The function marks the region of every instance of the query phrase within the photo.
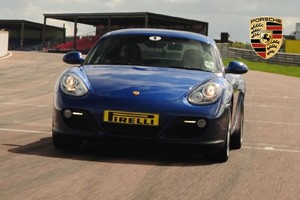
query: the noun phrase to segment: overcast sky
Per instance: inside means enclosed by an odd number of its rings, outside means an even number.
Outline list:
[[[300,23],[300,0],[264,0],[266,1],[254,0],[249,1],[243,0],[211,0],[207,1],[195,0],[161,0],[157,1],[151,0],[2,0],[0,8],[0,19],[20,19],[43,23],[43,13],[77,13],[125,12],[150,12],[197,20],[204,21],[209,23],[209,37],[219,40],[221,32],[229,32],[230,36],[230,40],[234,41],[249,42],[249,19],[260,16],[273,16],[283,19],[284,34],[289,34],[295,30],[296,23]],[[93,26],[79,26],[79,34],[84,34],[94,31]],[[62,27],[65,22],[56,20],[48,19],[46,24]],[[66,23],[67,33],[70,36],[73,32],[73,23]]]

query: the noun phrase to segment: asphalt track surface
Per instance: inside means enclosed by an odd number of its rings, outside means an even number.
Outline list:
[[[232,151],[228,162],[220,164],[205,159],[199,154],[177,145],[155,146],[148,144],[122,144],[118,143],[88,144],[83,146],[78,152],[58,151],[51,144],[51,122],[53,87],[56,79],[63,69],[70,67],[61,61],[62,54],[13,52],[10,57],[0,59],[0,200],[53,199],[104,199],[113,200],[132,199],[136,200],[161,199],[223,199],[253,199],[257,200],[276,199],[300,199],[300,79],[284,76],[252,71],[245,75],[247,86],[247,93],[245,105],[245,117],[244,144],[241,150]]]

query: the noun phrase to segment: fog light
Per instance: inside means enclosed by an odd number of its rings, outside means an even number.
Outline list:
[[[184,120],[184,123],[189,124],[196,124],[196,121],[192,120]]]
[[[67,110],[64,111],[64,117],[66,118],[70,118],[72,115],[72,111],[67,109]]]
[[[199,119],[197,122],[197,126],[200,128],[204,128],[206,125],[206,120],[202,119]]]
[[[83,116],[83,113],[79,112],[72,112],[73,115],[79,116]]]

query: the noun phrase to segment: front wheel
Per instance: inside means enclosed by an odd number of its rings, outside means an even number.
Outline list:
[[[239,126],[239,128],[231,137],[231,145],[230,143],[231,149],[240,149],[242,147],[243,139],[244,123],[244,110],[242,105],[240,112],[239,121],[240,128]]]
[[[225,139],[225,144],[223,148],[218,151],[217,156],[217,160],[220,162],[226,162],[228,160],[230,153],[230,142],[231,136],[230,138],[231,134],[231,109],[228,109],[228,120],[227,131]]]

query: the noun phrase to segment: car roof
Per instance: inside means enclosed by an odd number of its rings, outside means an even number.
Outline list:
[[[213,45],[215,45],[215,41],[201,34],[185,31],[174,30],[164,29],[160,29],[142,28],[131,28],[127,29],[122,29],[106,33],[103,37],[120,36],[132,35],[151,36],[170,37],[195,40]]]

